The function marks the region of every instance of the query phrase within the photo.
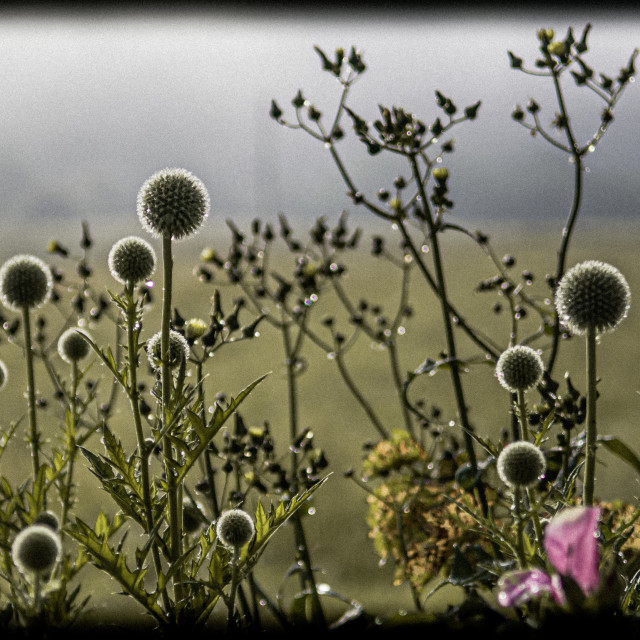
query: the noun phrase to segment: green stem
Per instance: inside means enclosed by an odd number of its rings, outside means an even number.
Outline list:
[[[583,492],[583,506],[593,506],[595,478],[596,446],[597,433],[596,416],[596,339],[597,331],[595,327],[591,326],[587,329],[586,344],[587,407],[586,426],[585,458]]]
[[[210,457],[210,452],[206,449],[203,456],[205,474],[209,488],[209,492],[208,497],[210,501],[211,505],[213,520],[216,520],[220,514],[220,510],[215,489],[213,468]],[[198,389],[200,409],[200,417],[203,423],[206,424],[206,418],[204,402],[203,373],[203,364],[202,360],[198,360],[196,366],[196,384]]]
[[[129,282],[126,286],[127,302],[127,315],[126,319],[128,359],[129,393],[130,404],[133,416],[140,459],[140,478],[142,489],[147,533],[151,533],[155,526],[151,496],[149,469],[149,451],[145,441],[139,405],[139,395],[137,379],[137,373],[138,361],[135,336],[136,330],[136,306],[134,295],[133,283]],[[159,578],[162,571],[162,566],[157,543],[154,542],[151,547],[152,557],[156,574]],[[168,614],[172,608],[167,591],[163,587],[162,598],[165,610]]]
[[[39,450],[40,446],[40,435],[38,431],[37,424],[35,393],[35,381],[33,360],[30,313],[29,307],[25,306],[22,308],[23,322],[23,328],[25,344],[25,351],[27,378],[28,412],[29,418],[29,429],[32,457],[33,479],[34,483],[36,482],[40,466]],[[46,509],[46,498],[43,496],[45,502],[42,506]]]
[[[288,397],[290,442],[291,446],[291,480],[293,493],[297,493],[298,485],[298,469],[297,454],[293,446],[298,434],[298,402],[297,381],[295,371],[298,349],[293,347],[290,334],[290,325],[283,321],[282,329],[283,343],[286,361]],[[305,534],[300,515],[296,512],[292,518],[297,554],[305,570],[304,578],[310,586],[311,595],[313,602],[314,616],[321,628],[326,628],[326,621],[318,593]],[[295,343],[299,346],[299,342]]]
[[[172,245],[171,235],[165,234],[163,238],[163,295],[161,337],[161,361],[162,411],[163,429],[167,428],[172,419],[170,405],[173,383],[169,359],[169,347],[170,325],[172,298],[172,272],[173,268]],[[169,514],[171,562],[177,562],[181,555],[182,510],[179,501],[179,492],[174,473],[168,461],[173,458],[173,448],[169,438],[166,434],[163,440],[163,455],[165,459],[165,469],[167,486]],[[183,598],[182,577],[183,573],[180,567],[174,575],[173,581],[176,603],[180,602]]]
[[[543,538],[543,531],[538,511],[535,490],[529,487],[526,491],[528,503],[531,511],[535,534],[538,548],[541,553],[544,553]]]
[[[408,157],[416,184],[418,187],[424,215],[428,225],[437,289],[445,332],[448,356],[452,363],[450,370],[456,403],[465,441],[465,447],[474,476],[477,476],[477,460],[472,436],[473,428],[469,422],[466,403],[457,360],[457,353],[443,267],[436,227],[433,221],[429,208],[427,194],[420,173],[416,158],[413,154]],[[489,511],[483,484],[478,481],[477,486],[478,496],[482,506],[483,513],[485,517]]]
[[[61,519],[61,527],[65,526],[70,506],[74,466],[77,448],[75,437],[78,420],[77,399],[78,375],[78,363],[74,360],[72,363],[72,382],[70,400],[71,424],[66,426],[69,431],[67,435],[68,454],[68,466],[66,480],[63,497],[63,501]]]
[[[521,569],[526,569],[526,560],[524,552],[524,524],[522,516],[522,491],[520,487],[514,487],[513,494],[516,525],[516,545],[518,560]]]
[[[232,553],[232,576],[228,606],[227,631],[229,633],[236,631],[235,610],[235,603],[238,584],[238,566],[240,559],[240,551],[238,547],[234,547]]]
[[[529,435],[528,426],[526,405],[525,398],[525,393],[522,389],[517,391],[518,414],[520,426],[520,436],[521,440],[529,442]]]

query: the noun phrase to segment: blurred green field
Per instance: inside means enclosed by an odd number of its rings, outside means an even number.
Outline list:
[[[314,500],[315,514],[306,518],[311,556],[323,574],[318,578],[343,595],[361,602],[368,611],[383,614],[412,606],[408,588],[392,586],[392,567],[378,567],[378,559],[367,536],[365,493],[342,475],[347,468],[359,469],[363,443],[378,436],[339,378],[334,363],[317,347],[307,342],[303,354],[309,366],[299,379],[301,428],[310,427],[315,435],[315,445],[324,449],[333,474]],[[210,403],[218,391],[233,395],[263,373],[270,374],[242,406],[242,415],[249,425],[269,420],[277,448],[286,456],[288,429],[285,372],[281,336],[264,321],[260,326],[260,338],[222,348],[209,365],[206,393]],[[632,296],[632,311],[617,332],[602,337],[599,352],[599,432],[619,436],[640,453],[640,374],[640,310]],[[496,315],[491,310],[496,295],[475,292],[478,281],[496,274],[487,256],[468,240],[447,234],[443,240],[448,282],[453,302],[471,325],[482,328],[497,343],[507,347],[510,327],[506,314]],[[583,259],[600,259],[616,265],[625,275],[635,298],[640,290],[640,267],[638,263],[637,225],[622,223],[613,227],[582,230],[577,234],[567,261],[569,267]],[[414,371],[428,356],[436,359],[444,344],[439,305],[415,272],[411,300],[415,311],[399,340],[402,371]],[[387,354],[372,347],[363,335],[346,359],[354,378],[388,428],[399,427],[395,393],[389,379]],[[518,261],[514,271],[529,269],[537,276],[530,290],[545,297],[544,274],[554,272],[558,235],[505,227],[490,237],[499,256],[510,252]],[[192,273],[201,249],[209,244],[224,252],[227,233],[222,238],[202,234],[176,246],[175,303],[183,317],[208,317],[214,283],[201,284]],[[479,434],[494,438],[509,425],[508,397],[496,381],[491,367],[478,365],[464,377],[471,420]],[[366,239],[361,250],[352,256],[344,285],[355,301],[365,298],[391,312],[399,296],[398,272],[368,255]],[[6,364],[11,378],[2,393],[2,429],[25,412],[24,360],[21,349],[4,339],[0,343],[0,357]],[[117,585],[90,567],[84,570],[85,587],[93,593],[91,618],[101,619],[115,612],[120,620],[140,614],[139,606],[117,594]],[[600,453],[596,494],[603,499],[618,498],[631,502],[638,493],[638,479],[629,468],[606,452]],[[257,568],[258,579],[271,594],[276,589],[292,562],[293,533],[285,527],[274,539]],[[101,507],[112,512],[113,506],[81,458],[78,467],[78,515],[92,522]],[[30,454],[24,439],[24,427],[4,451],[0,473],[17,483],[30,476]],[[419,379],[412,389],[443,409],[443,415],[455,415],[447,373]],[[574,384],[584,391],[584,344],[577,338],[563,345],[555,376],[570,370]],[[130,452],[136,444],[126,401],[120,397],[111,426]],[[109,245],[93,230],[99,246],[95,250],[96,283],[116,289],[104,266]],[[40,414],[40,425],[46,438],[57,438],[59,417],[53,400]],[[146,317],[142,336],[148,338],[158,330],[160,284],[158,275],[155,304]],[[317,322],[324,314],[336,314],[345,331],[344,314],[337,311],[334,296],[322,297],[314,314]],[[113,340],[113,326],[104,322],[91,331],[104,344]],[[458,331],[460,357],[477,356],[477,348]],[[226,311],[241,293],[219,281]],[[38,390],[45,398],[51,393],[41,366],[37,367]],[[277,257],[285,273],[294,269],[291,256]],[[26,249],[2,246],[2,261]],[[445,593],[428,606],[441,607],[453,594]],[[107,372],[96,361],[91,376],[101,376]],[[97,437],[88,442],[89,449],[102,450]],[[523,320],[522,336],[534,326]],[[103,379],[103,397],[110,382]],[[64,265],[60,258],[50,258],[53,263]],[[41,250],[32,249],[44,258],[44,242]]]

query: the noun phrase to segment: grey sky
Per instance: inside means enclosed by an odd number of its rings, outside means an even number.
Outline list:
[[[354,210],[327,152],[304,133],[282,129],[267,116],[272,97],[290,114],[290,100],[298,89],[329,116],[338,101],[339,86],[321,70],[314,43],[332,53],[337,46],[362,48],[368,70],[354,88],[351,105],[368,121],[378,117],[377,104],[404,106],[430,124],[439,114],[433,95],[437,88],[462,107],[483,100],[478,119],[453,129],[457,151],[447,159],[456,216],[477,228],[490,216],[523,220],[543,217],[563,220],[571,200],[571,169],[564,155],[539,139],[533,139],[509,117],[514,105],[534,96],[542,106],[541,119],[548,124],[556,111],[551,83],[510,70],[506,50],[511,49],[531,65],[537,54],[536,29],[552,26],[562,38],[570,24],[578,37],[587,21],[593,22],[587,59],[596,70],[615,77],[640,41],[640,21],[637,14],[585,14],[573,9],[567,14],[473,14],[465,20],[444,14],[412,13],[396,19],[371,12],[357,18],[328,13],[323,16],[217,12],[174,14],[4,14],[0,20],[0,214],[3,220],[86,219],[100,227],[135,215],[135,199],[140,185],[153,171],[169,166],[182,166],[199,176],[211,191],[214,216],[273,217],[281,210],[294,219],[337,215],[344,207]],[[587,159],[584,217],[639,215],[640,95],[637,82],[629,87],[615,111],[615,120],[594,154]],[[350,134],[340,146],[358,184],[367,191],[387,186],[400,169],[380,156],[370,159],[361,144]],[[577,91],[567,76],[570,110],[582,141],[596,129],[603,104],[589,89]]]

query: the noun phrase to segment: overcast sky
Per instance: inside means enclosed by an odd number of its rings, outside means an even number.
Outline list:
[[[631,10],[605,13],[581,12],[570,7],[563,12],[460,14],[368,11],[361,14],[259,11],[115,12],[102,9],[91,12],[7,11],[0,15],[0,213],[3,221],[89,220],[95,227],[134,217],[138,188],[151,173],[168,166],[184,167],[200,177],[210,190],[214,216],[273,217],[281,210],[294,220],[337,215],[343,208],[353,208],[326,149],[305,134],[280,127],[267,116],[272,97],[288,112],[298,88],[329,117],[338,101],[339,86],[320,66],[314,43],[331,53],[339,46],[362,48],[368,70],[354,87],[351,106],[367,120],[378,118],[377,104],[404,106],[429,124],[440,114],[433,97],[436,88],[463,107],[482,99],[478,120],[453,129],[457,152],[446,159],[457,218],[481,229],[483,219],[564,219],[571,200],[571,168],[564,154],[530,135],[509,117],[516,102],[524,106],[532,95],[542,105],[541,120],[548,125],[556,110],[551,82],[509,69],[508,48],[532,65],[537,53],[536,29],[549,26],[563,37],[571,24],[578,38],[587,22],[593,22],[587,58],[596,71],[615,77],[640,42],[640,14]],[[584,217],[639,216],[640,86],[630,85],[615,111],[615,120],[595,153],[586,158]],[[370,192],[389,185],[400,169],[379,156],[371,160],[360,143],[350,134],[340,147],[357,183]],[[577,90],[567,75],[569,109],[582,142],[598,127],[603,103],[588,89]]]

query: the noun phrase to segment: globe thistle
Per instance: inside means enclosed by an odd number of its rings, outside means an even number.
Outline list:
[[[108,268],[113,278],[119,282],[126,285],[148,280],[154,272],[156,264],[156,255],[152,246],[144,239],[134,236],[128,236],[117,241],[112,247],[108,256]]]
[[[255,531],[255,527],[251,516],[246,512],[241,509],[232,509],[222,514],[219,519],[216,526],[216,534],[218,538],[224,546],[239,549],[249,542],[252,538]]]
[[[8,379],[8,370],[4,362],[0,360],[0,390],[6,386]]]
[[[13,311],[21,311],[25,308],[34,308],[42,305],[49,300],[52,292],[53,280],[50,268],[40,259],[31,255],[17,255],[5,262],[0,271],[0,297],[5,307]]]
[[[631,293],[627,281],[617,268],[599,261],[589,260],[576,265],[565,274],[558,284],[555,296],[555,305],[560,321],[574,333],[579,335],[586,334],[588,329],[592,328],[601,333],[614,330],[627,315],[630,304]]]
[[[50,526],[42,524],[35,524],[27,527],[18,533],[11,548],[11,553],[13,561],[22,574],[29,575],[47,575],[60,560],[62,548],[59,534],[53,531]]]
[[[203,518],[200,509],[188,498],[184,498],[183,503],[183,530],[188,534],[194,533],[201,529],[203,524]]]
[[[169,346],[168,363],[170,368],[173,369],[181,365],[182,361],[187,360],[190,354],[190,348],[186,339],[178,332],[171,330],[169,333]],[[161,332],[158,332],[148,341],[146,346],[148,358],[152,368],[156,370],[160,369],[162,365],[161,360]]]
[[[153,235],[160,236],[168,235],[178,240],[196,232],[210,212],[210,199],[206,188],[199,179],[186,170],[170,168],[154,173],[143,185],[137,198],[137,213],[143,228]]]
[[[497,461],[497,469],[500,479],[506,484],[512,487],[521,487],[526,488],[535,486],[546,470],[546,463],[543,452],[532,443],[525,441],[516,441],[506,446],[499,455]]]
[[[60,524],[58,516],[53,512],[48,510],[39,513],[33,521],[33,525],[40,525],[49,527],[52,530],[58,532]]]
[[[91,347],[88,341],[83,336],[89,337],[87,333],[75,328],[69,328],[61,335],[58,341],[58,353],[63,360],[70,364],[77,362],[87,357],[91,351]]]
[[[528,346],[519,345],[509,348],[500,355],[496,366],[495,373],[501,385],[510,392],[526,391],[536,386],[542,379],[544,368],[542,360],[538,353]]]

